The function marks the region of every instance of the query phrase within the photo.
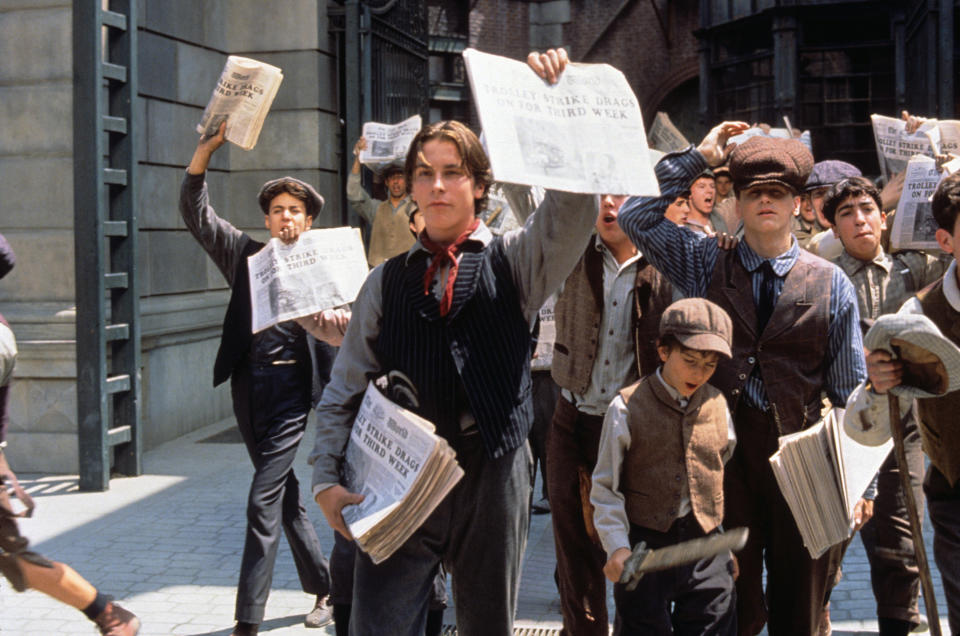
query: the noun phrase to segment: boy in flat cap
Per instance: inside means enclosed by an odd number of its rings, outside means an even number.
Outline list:
[[[736,631],[733,567],[730,553],[708,557],[691,564],[645,574],[633,592],[619,582],[631,547],[642,541],[653,549],[718,533],[723,516],[723,470],[736,445],[734,427],[722,392],[707,384],[722,357],[731,357],[732,324],[725,310],[703,298],[687,298],[671,304],[660,317],[657,351],[661,364],[654,373],[620,391],[607,410],[604,420],[591,493],[595,525],[608,558],[603,572],[613,583],[620,636],[680,633],[735,635]]]
[[[237,593],[235,635],[256,634],[263,617],[281,532],[287,534],[303,590],[318,599],[306,619],[307,627],[319,627],[332,621],[330,606],[325,602],[330,586],[329,569],[314,528],[300,499],[298,482],[292,468],[299,442],[303,436],[312,396],[312,365],[305,329],[291,320],[252,335],[247,258],[265,246],[217,215],[210,204],[205,175],[211,156],[224,142],[225,122],[215,136],[201,137],[181,185],[180,210],[186,226],[217,265],[232,289],[214,369],[214,387],[230,378],[234,412],[242,436],[255,469],[248,500],[246,536]],[[291,176],[268,181],[257,196],[270,236],[291,244],[308,229],[322,208],[324,199],[308,184]],[[345,328],[345,317],[341,313],[328,322],[324,317],[309,324],[312,334],[338,344],[336,336]]]
[[[934,557],[942,578],[951,633],[960,634],[960,431],[957,415],[960,410],[960,390],[938,396],[917,399],[912,409],[918,419],[922,446],[930,461],[923,485],[934,533]],[[960,347],[960,275],[957,270],[960,259],[960,172],[943,179],[932,198],[932,209],[937,224],[936,239],[942,250],[954,257],[943,277],[904,303],[898,314],[922,314],[930,318],[944,336]],[[849,406],[845,422],[848,433],[867,444],[881,444],[890,435],[886,391],[905,382],[902,362],[893,360],[888,352],[878,349],[866,356],[870,384],[859,387]],[[902,410],[911,406],[910,400],[900,399]]]
[[[824,391],[834,405],[842,406],[865,374],[858,308],[851,283],[838,267],[800,249],[791,232],[791,221],[814,160],[800,141],[753,137],[730,153],[730,168],[745,235],[734,251],[722,252],[714,242],[665,220],[662,211],[690,179],[710,164],[717,165],[724,159],[726,140],[748,128],[743,122],[724,122],[711,130],[699,147],[667,155],[656,166],[662,196],[631,198],[619,215],[620,224],[635,243],[684,295],[710,298],[729,313],[734,327],[732,359],[721,359],[713,382],[725,395],[734,415],[738,444],[725,472],[725,526],[748,526],[751,538],[738,556],[740,568],[737,589],[739,634],[757,634],[767,622],[771,634],[816,633],[827,591],[832,551],[817,559],[811,559],[770,468],[768,457],[777,449],[779,436],[802,430],[820,419],[821,395]],[[761,586],[764,563],[767,568],[767,595]]]
[[[412,217],[412,212],[416,207],[409,195],[402,163],[398,161],[389,164],[380,170],[376,176],[382,179],[388,195],[386,200],[373,199],[366,191],[361,182],[361,165],[359,159],[360,152],[367,147],[367,139],[361,135],[353,147],[354,161],[347,179],[346,194],[351,207],[371,226],[368,253],[368,262],[370,267],[374,267],[394,255],[406,252],[415,243],[407,231],[408,219]]]

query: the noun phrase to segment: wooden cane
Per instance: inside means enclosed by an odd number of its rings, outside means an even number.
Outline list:
[[[941,636],[941,631],[932,579],[926,555],[918,509],[911,482],[904,444],[904,430],[900,414],[899,397],[888,392],[888,403],[890,414],[890,427],[894,444],[894,451],[906,504],[920,577],[931,636]]]

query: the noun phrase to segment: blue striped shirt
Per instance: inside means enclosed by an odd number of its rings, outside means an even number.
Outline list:
[[[633,197],[625,202],[618,215],[619,225],[651,262],[685,296],[706,296],[720,251],[715,239],[676,225],[663,217],[666,207],[689,186],[690,182],[707,167],[704,157],[692,147],[682,152],[667,154],[655,167],[661,191],[661,197]],[[855,291],[848,277],[833,264],[829,306],[831,320],[827,335],[827,370],[824,389],[832,404],[842,408],[857,385],[866,378],[866,371]],[[758,302],[763,278],[759,267],[768,259],[777,277],[774,286],[775,298],[779,298],[786,276],[799,257],[799,246],[794,238],[790,249],[774,258],[765,259],[752,250],[745,240],[741,240],[736,249],[741,264],[750,272],[754,302]],[[765,407],[767,403],[763,382],[758,367],[745,384],[744,393],[755,406]]]

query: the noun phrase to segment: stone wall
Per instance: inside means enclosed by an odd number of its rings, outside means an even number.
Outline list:
[[[287,0],[269,4],[254,0],[141,0],[139,7],[139,88],[136,129],[140,148],[139,193],[140,252],[138,262],[142,318],[143,430],[146,449],[231,414],[229,387],[212,388],[212,366],[228,294],[224,278],[185,229],[177,208],[179,185],[198,138],[193,130],[228,54],[251,56],[283,68],[285,77],[255,150],[247,152],[229,144],[217,152],[208,176],[212,202],[220,215],[262,239],[265,233],[255,194],[265,180],[288,173],[315,184],[328,201],[318,226],[340,225],[339,135],[335,59],[328,36],[326,0]],[[0,310],[12,323],[21,349],[13,388],[9,456],[15,471],[77,472],[74,294],[72,115],[72,3],[61,0],[0,0],[0,229],[17,252],[18,266],[0,284]]]

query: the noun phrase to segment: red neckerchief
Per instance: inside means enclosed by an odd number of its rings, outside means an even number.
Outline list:
[[[441,316],[446,316],[452,305],[453,290],[459,266],[457,255],[461,246],[479,226],[479,219],[475,218],[471,225],[449,246],[443,246],[432,241],[427,235],[426,231],[422,232],[420,238],[421,244],[432,253],[434,257],[425,274],[424,281],[424,296],[429,294],[432,280],[436,273],[448,260],[451,264],[442,296],[440,302],[439,311]]]

